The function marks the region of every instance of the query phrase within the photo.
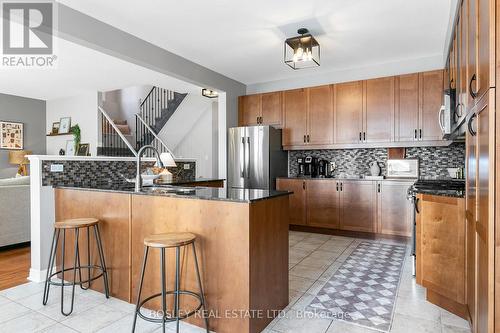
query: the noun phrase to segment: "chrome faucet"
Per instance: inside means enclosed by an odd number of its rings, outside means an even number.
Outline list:
[[[143,183],[141,173],[141,162],[142,156],[146,150],[150,149],[154,151],[156,158],[157,162],[157,166],[160,168],[164,167],[162,162],[160,158],[160,155],[158,151],[155,147],[150,145],[145,145],[147,146],[143,146],[137,153],[136,172],[135,192],[141,192]]]

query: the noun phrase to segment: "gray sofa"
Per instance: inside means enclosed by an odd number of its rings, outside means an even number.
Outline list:
[[[12,178],[0,179],[0,247],[26,242],[30,241],[30,181],[29,177],[22,177],[18,178]]]

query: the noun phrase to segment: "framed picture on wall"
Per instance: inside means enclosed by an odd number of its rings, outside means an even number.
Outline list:
[[[65,118],[60,118],[60,124],[58,133],[61,134],[65,134],[70,132],[71,126],[71,118],[69,117],[63,117]]]
[[[77,156],[88,156],[89,152],[89,144],[87,143],[85,144],[79,144],[77,150]]]
[[[8,122],[0,121],[0,149],[19,150],[24,150],[24,124],[16,122]]]
[[[66,143],[66,152],[65,150],[66,156],[75,156],[75,141],[73,140],[68,140]]]
[[[52,126],[52,129],[51,134],[57,134],[59,133],[60,123],[61,122],[54,122]]]

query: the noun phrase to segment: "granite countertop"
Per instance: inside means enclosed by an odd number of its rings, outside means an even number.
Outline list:
[[[200,184],[212,182],[221,182],[225,181],[225,179],[213,178],[185,178],[181,179],[176,179],[168,181],[162,181],[157,183],[157,185],[172,185],[176,186],[177,185],[196,184]]]
[[[249,189],[238,189],[223,187],[224,188],[202,187],[187,187],[171,185],[151,186],[144,186],[142,192],[134,192],[134,184],[128,183],[92,183],[94,184],[70,185],[66,185],[54,186],[54,188],[63,189],[69,189],[129,194],[142,195],[171,197],[182,198],[206,200],[226,201],[235,202],[248,203],[291,194],[292,192],[284,191]]]
[[[280,179],[291,179],[312,180],[324,180],[341,181],[339,180],[346,181],[397,181],[410,182],[414,182],[418,179],[414,178],[383,178],[379,179],[361,178],[339,177],[317,177],[301,176],[303,177],[296,176],[293,176],[289,177],[277,177]]]
[[[444,196],[460,198],[464,198],[465,196],[465,191],[457,190],[429,189],[414,189],[414,192],[418,194],[426,194],[440,196]]]

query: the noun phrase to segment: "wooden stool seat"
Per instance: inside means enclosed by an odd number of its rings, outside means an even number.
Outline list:
[[[77,218],[75,219],[70,219],[56,222],[54,226],[55,226],[56,229],[66,229],[83,228],[93,226],[97,224],[98,224],[99,220],[94,218]]]
[[[149,236],[144,239],[144,245],[149,247],[158,248],[166,248],[182,246],[187,245],[191,243],[196,239],[196,235],[186,232],[181,232],[179,233],[168,233],[152,235]]]

